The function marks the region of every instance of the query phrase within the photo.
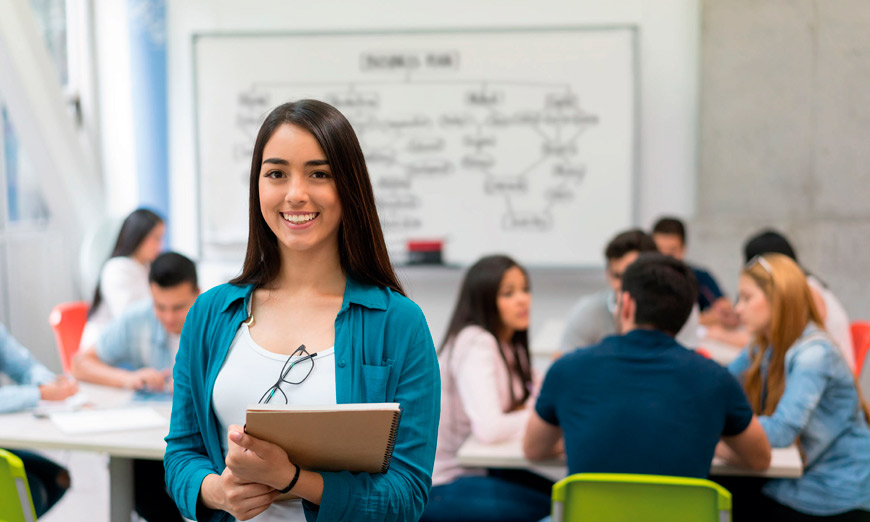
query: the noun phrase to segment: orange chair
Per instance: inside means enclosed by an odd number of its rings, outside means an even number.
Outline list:
[[[855,360],[855,374],[860,376],[863,363],[867,357],[867,353],[870,348],[870,322],[864,321],[856,321],[850,324],[851,333],[853,340],[853,345]]]
[[[87,318],[90,303],[80,301],[61,303],[53,308],[49,317],[49,323],[54,333],[62,365],[65,372],[70,373],[73,356],[77,353]]]

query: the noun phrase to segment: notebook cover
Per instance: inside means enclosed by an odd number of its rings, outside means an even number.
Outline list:
[[[251,405],[247,410],[245,431],[253,436],[276,444],[286,451],[291,462],[306,470],[319,471],[340,471],[382,473],[388,471],[402,410],[397,403],[378,403],[374,404],[345,404],[326,406],[264,405]]]

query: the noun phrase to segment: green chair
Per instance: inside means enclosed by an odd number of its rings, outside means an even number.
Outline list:
[[[708,480],[682,477],[638,474],[579,473],[569,476],[555,484],[552,491],[552,522],[637,522],[731,522],[731,494],[724,488]]]
[[[0,500],[0,520],[7,522],[32,522],[36,520],[35,510],[33,505],[27,480],[22,462],[18,457],[0,448]]]

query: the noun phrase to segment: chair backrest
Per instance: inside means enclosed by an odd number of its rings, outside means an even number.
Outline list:
[[[866,358],[866,354],[870,348],[870,322],[864,321],[856,321],[851,323],[850,328],[853,340],[855,367],[855,371],[856,375],[860,375],[862,366]]]
[[[22,461],[16,456],[4,450],[0,450],[0,500],[0,520],[7,522],[34,522],[36,518],[35,510],[33,505],[27,480]]]
[[[70,374],[72,358],[77,353],[87,318],[90,303],[80,301],[61,303],[53,308],[49,316],[49,323],[53,331],[64,371]]]
[[[552,492],[552,522],[592,521],[631,522],[642,520],[648,522],[731,522],[731,494],[724,488],[706,479],[653,475],[586,473],[572,475],[556,483]]]

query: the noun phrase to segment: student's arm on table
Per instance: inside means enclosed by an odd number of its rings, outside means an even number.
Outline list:
[[[530,415],[526,428],[523,443],[523,452],[527,459],[534,460],[540,460],[552,458],[564,453],[563,430],[557,425],[556,400],[559,396],[560,384],[563,380],[563,368],[566,368],[565,359],[561,359],[553,364],[546,376],[536,404]]]
[[[167,386],[167,380],[172,373],[168,370],[162,371],[148,367],[132,371],[114,367],[107,364],[100,359],[94,347],[90,347],[76,354],[73,360],[72,367],[73,375],[80,380],[104,385],[138,390],[143,388],[157,391],[161,391]]]
[[[712,325],[707,328],[706,337],[718,341],[728,344],[737,348],[741,348],[749,344],[751,340],[751,336],[746,330],[739,328],[732,329],[726,328],[720,325]],[[703,346],[703,339],[701,343]]]
[[[35,407],[39,400],[62,400],[76,393],[78,389],[75,381],[65,376],[56,376],[33,357],[31,353],[6,331],[4,326],[0,323],[0,370],[18,384],[0,386],[0,413],[13,412]]]
[[[523,450],[525,457],[531,460],[541,460],[554,458],[564,453],[564,445],[561,428],[553,425],[545,421],[534,411],[530,416],[526,429],[523,441]]]
[[[736,435],[722,437],[716,448],[716,455],[729,463],[753,470],[761,471],[769,468],[771,459],[771,446],[757,416],[753,415],[749,425],[744,431]]]
[[[730,301],[727,297],[722,296],[715,300],[710,307],[700,313],[699,322],[700,324],[708,327],[718,325],[729,330],[736,328],[739,324],[739,319],[736,314]]]

